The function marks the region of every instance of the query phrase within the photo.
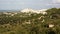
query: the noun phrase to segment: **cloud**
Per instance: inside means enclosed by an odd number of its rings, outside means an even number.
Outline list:
[[[56,1],[60,3],[60,0],[56,0]]]
[[[60,0],[53,0],[53,3],[60,3]]]

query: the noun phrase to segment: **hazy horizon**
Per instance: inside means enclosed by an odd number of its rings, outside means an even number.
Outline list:
[[[0,10],[19,10],[27,8],[36,9],[42,9],[55,8],[60,8],[60,0],[0,0]]]

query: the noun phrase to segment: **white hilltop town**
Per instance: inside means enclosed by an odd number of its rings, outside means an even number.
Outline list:
[[[3,14],[9,14],[7,15],[13,14],[17,14],[21,12],[22,13],[35,13],[39,14],[39,13],[43,14],[47,14],[46,10],[48,9],[45,9],[37,10],[29,9],[31,8],[28,8],[20,10],[20,12],[3,12]]]
[[[40,14],[40,13],[44,15],[48,13],[46,11],[47,9],[35,10],[28,8],[24,9],[23,9],[19,11],[15,12],[4,12],[2,13],[8,15],[13,16],[21,12],[22,13],[29,13],[29,15],[32,13]]]
[[[36,13],[39,14],[39,13],[43,14],[47,14],[47,12],[45,12],[47,9],[35,10],[29,8],[21,10],[21,12],[26,13],[30,13],[28,12],[32,13]]]

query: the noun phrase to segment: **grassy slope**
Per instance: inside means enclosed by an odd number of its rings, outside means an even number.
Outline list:
[[[60,9],[52,8],[53,9],[48,9],[46,12],[48,13],[46,15],[38,14],[32,14],[29,16],[28,14],[24,13],[19,13],[11,17],[5,17],[7,16],[3,14],[1,15],[0,16],[0,34],[48,34],[48,32],[53,31],[57,34],[60,34]],[[49,28],[48,25],[50,24],[54,24],[55,26],[53,28]],[[40,16],[41,18],[42,19],[38,19]],[[41,17],[42,15],[44,17]],[[44,21],[44,22],[41,21],[45,20]],[[23,16],[25,17],[22,17]],[[28,22],[28,23],[27,24],[27,22]],[[30,22],[30,23],[29,24],[29,22]]]

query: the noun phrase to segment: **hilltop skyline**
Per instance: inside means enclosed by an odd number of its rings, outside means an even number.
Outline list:
[[[60,8],[60,0],[0,0],[0,10],[19,10],[27,8],[36,9],[42,9],[55,8]]]

